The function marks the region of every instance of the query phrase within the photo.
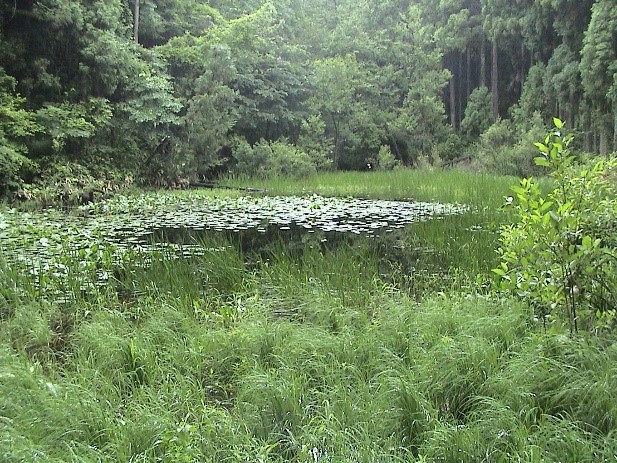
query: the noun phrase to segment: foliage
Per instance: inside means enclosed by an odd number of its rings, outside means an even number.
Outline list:
[[[313,115],[303,122],[301,126],[301,131],[297,145],[300,149],[307,153],[318,171],[331,169],[333,163],[331,154],[333,149],[332,140],[326,136],[326,122],[318,115]]]
[[[24,170],[33,170],[36,166],[27,156],[26,140],[43,129],[37,124],[33,113],[23,108],[25,100],[15,93],[16,81],[0,68],[0,194],[5,194],[10,190],[16,189],[20,184],[20,179],[24,174]]]
[[[535,115],[531,120],[527,122],[530,128],[517,131],[513,123],[508,120],[499,120],[492,125],[481,135],[478,144],[470,146],[469,151],[475,159],[474,162],[482,169],[502,175],[511,175],[519,177],[542,174],[543,170],[534,163],[537,151],[533,144],[545,130],[539,115]]]
[[[68,141],[81,138],[86,139],[92,137],[95,132],[95,126],[86,120],[83,107],[68,103],[64,103],[59,106],[53,105],[47,105],[37,111],[37,118],[40,125],[44,127],[46,132],[51,138],[53,150],[56,154],[62,152]]]
[[[467,137],[463,137],[455,133],[450,133],[445,140],[435,145],[433,152],[437,160],[441,160],[446,161],[455,159],[463,156],[471,141],[471,139]]]
[[[514,123],[519,127],[528,122],[536,113],[545,116],[544,111],[550,111],[550,109],[543,104],[545,97],[544,91],[545,87],[544,82],[544,76],[546,73],[546,66],[540,62],[530,68],[525,82],[518,103],[511,108]]]
[[[493,119],[492,112],[492,100],[489,90],[485,87],[480,87],[472,92],[469,99],[468,104],[465,110],[465,116],[461,123],[461,130],[468,135],[478,136],[486,131],[492,123]]]
[[[37,292],[29,276],[0,263],[0,405],[3,411],[0,456],[7,462],[33,459],[99,461],[252,461],[305,463],[309,461],[443,461],[447,463],[485,459],[579,461],[611,460],[617,446],[616,350],[598,340],[582,342],[559,333],[537,333],[528,307],[505,296],[444,292],[443,280],[435,279],[432,291],[441,290],[415,302],[398,286],[382,279],[379,253],[369,244],[354,247],[343,241],[324,250],[314,241],[293,252],[283,242],[246,267],[246,257],[232,241],[214,239],[203,241],[204,256],[172,260],[159,255],[145,266],[133,257],[121,263],[121,270],[105,287],[81,293],[76,270],[57,280],[73,289],[79,300],[52,304],[52,291]],[[66,264],[74,271],[84,259],[87,273],[111,264],[105,248],[67,256]]]
[[[400,161],[394,157],[390,147],[386,145],[381,145],[373,166],[377,170],[390,171],[400,166]]]
[[[275,195],[305,195],[309,192],[328,197],[337,196],[344,197],[348,196],[378,199],[391,199],[412,198],[418,201],[464,204],[482,208],[486,206],[490,209],[498,209],[503,203],[502,197],[507,195],[514,180],[513,176],[499,176],[492,174],[469,172],[453,169],[419,169],[403,167],[392,171],[323,172],[315,176],[299,179],[279,178],[260,181],[256,179],[230,179],[231,184],[238,187],[260,187]]]
[[[32,183],[36,163],[53,155],[57,163],[78,161],[94,173],[100,164],[123,172],[130,169],[139,183],[147,185],[175,184],[182,180],[212,177],[227,168],[234,139],[245,139],[250,145],[284,139],[308,155],[317,169],[364,169],[384,145],[401,165],[418,166],[461,157],[468,143],[486,144],[479,137],[489,129],[489,116],[510,114],[518,133],[509,155],[503,142],[497,157],[507,162],[502,172],[525,174],[531,172],[527,147],[537,111],[546,122],[555,113],[583,135],[585,151],[608,152],[617,141],[617,85],[614,48],[615,10],[610,0],[564,0],[507,2],[503,0],[385,1],[381,3],[319,0],[245,0],[203,2],[196,0],[43,0],[2,4],[0,58],[11,88],[13,107],[36,115],[35,122],[45,130],[23,128],[27,135],[3,135],[2,169],[14,185]],[[499,168],[499,161],[476,164]]]
[[[234,150],[233,155],[236,165],[234,171],[240,174],[258,178],[266,178],[280,176],[295,178],[302,178],[316,173],[316,167],[309,155],[283,140],[272,142],[261,141],[251,147],[247,142],[240,140]]]
[[[204,175],[211,168],[219,165],[229,160],[222,158],[219,151],[228,142],[228,138],[236,122],[238,115],[238,111],[234,104],[237,95],[231,88],[211,81],[207,73],[196,80],[196,86],[199,92],[189,100],[183,122],[187,128],[180,149],[191,155],[184,170],[198,176]]]
[[[314,92],[309,103],[328,125],[328,132],[332,134],[333,151],[331,160],[335,167],[339,167],[339,159],[344,148],[343,144],[350,130],[351,117],[356,110],[357,103],[355,96],[357,92],[356,86],[360,85],[361,79],[360,75],[362,71],[360,64],[354,56],[349,56],[328,58],[314,62],[313,82]]]
[[[617,25],[617,10],[610,0],[599,0],[593,4],[590,22],[584,38],[580,67],[582,83],[589,98],[598,106],[607,106],[609,89],[615,84],[614,75],[617,71],[615,44],[614,32]]]
[[[516,195],[516,202],[512,201],[518,221],[514,224],[505,226],[501,233],[500,266],[493,271],[500,277],[499,284],[501,288],[527,300],[536,307],[537,315],[547,322],[552,318],[567,324],[573,333],[580,327],[589,330],[598,330],[613,325],[615,313],[617,274],[614,246],[617,236],[614,221],[617,210],[617,201],[613,185],[606,175],[617,166],[614,161],[598,161],[590,166],[578,166],[569,148],[572,137],[562,133],[563,122],[554,118],[555,127],[541,143],[535,143],[541,154],[536,160],[537,165],[549,168],[553,181],[552,190],[546,195],[532,179],[523,179],[519,186],[512,188]]]
[[[617,448],[617,352],[612,331],[581,341],[556,325],[544,333],[528,305],[478,285],[475,273],[485,271],[492,257],[494,230],[501,217],[495,206],[510,179],[461,172],[400,169],[390,172],[330,172],[295,182],[296,190],[330,187],[329,195],[436,198],[477,204],[472,214],[418,223],[416,228],[363,239],[308,235],[297,241],[270,242],[262,234],[254,239],[240,233],[203,235],[180,249],[198,251],[181,258],[160,251],[162,242],[151,243],[147,256],[131,240],[114,245],[109,235],[89,226],[93,218],[114,232],[141,212],[158,221],[163,213],[175,224],[180,210],[190,218],[206,198],[223,211],[230,205],[247,203],[232,191],[158,192],[138,197],[118,197],[80,210],[88,217],[69,216],[52,211],[23,214],[8,210],[0,212],[0,234],[17,236],[17,240],[0,239],[0,406],[4,418],[0,424],[0,454],[3,462],[43,459],[61,461],[262,461],[266,462],[349,461],[495,461],[610,461]],[[55,252],[55,265],[29,266],[27,261],[4,262],[10,253],[36,261],[37,253],[11,252],[31,239]],[[321,206],[314,213],[327,215]]]

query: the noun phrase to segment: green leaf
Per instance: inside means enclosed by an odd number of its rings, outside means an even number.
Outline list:
[[[559,118],[555,117],[553,119],[553,123],[557,129],[559,129],[563,128],[564,123]]]
[[[535,142],[534,144],[538,149],[540,151],[543,153],[548,153],[549,151],[549,149],[547,145],[543,143],[539,142]]]
[[[543,213],[547,211],[553,204],[553,202],[551,201],[543,201],[539,209],[540,212]]]
[[[539,156],[534,158],[534,163],[539,166],[548,167],[550,167],[550,165],[549,161],[545,158],[541,156]]]

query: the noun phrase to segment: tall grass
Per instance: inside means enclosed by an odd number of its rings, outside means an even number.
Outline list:
[[[280,195],[296,195],[317,194],[325,196],[348,196],[381,199],[411,199],[419,201],[458,203],[484,207],[496,208],[503,204],[503,197],[510,194],[510,187],[519,181],[514,177],[499,176],[455,170],[398,169],[393,171],[351,172],[327,172],[301,179],[277,178],[266,180],[244,179],[229,179],[222,183],[265,189],[269,194]]]
[[[106,299],[86,311],[77,303],[70,309],[80,313],[79,323],[65,329],[63,345],[54,343],[53,305],[8,285],[9,269],[3,264],[3,302],[14,308],[2,311],[0,367],[1,461],[246,461],[295,462],[374,461],[610,461],[616,449],[617,350],[536,329],[530,310],[511,300],[488,295],[432,295],[419,303],[380,275],[378,254],[369,246],[342,246],[325,253],[315,246],[293,254],[274,247],[257,267],[245,268],[239,248],[223,247],[220,255],[207,254],[190,261],[160,261],[145,269],[126,272],[137,297],[122,300],[111,291],[104,293]]]
[[[0,461],[99,462],[408,462],[613,461],[617,452],[617,352],[612,339],[576,339],[558,331],[543,331],[529,307],[471,284],[490,260],[494,227],[489,216],[479,211],[475,216],[451,218],[416,224],[409,234],[393,235],[383,241],[337,242],[306,241],[303,246],[291,247],[280,241],[248,259],[240,247],[225,239],[203,241],[204,255],[183,259],[132,260],[116,271],[105,289],[61,301],[42,292],[26,277],[0,261]],[[69,272],[61,287],[79,293],[77,274]]]

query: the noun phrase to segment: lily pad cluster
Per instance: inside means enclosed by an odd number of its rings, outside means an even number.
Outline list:
[[[306,197],[295,196],[219,198],[189,197],[171,204],[160,198],[141,203],[125,203],[126,212],[120,213],[119,203],[110,204],[106,211],[116,213],[114,234],[120,243],[129,233],[136,240],[147,240],[156,230],[165,229],[209,230],[220,231],[238,231],[250,229],[265,232],[270,225],[284,230],[294,225],[310,231],[338,232],[370,235],[382,231],[402,228],[411,223],[439,216],[464,213],[469,209],[465,206],[446,204],[406,201],[392,201],[349,198],[330,198],[315,195]]]
[[[205,252],[196,239],[176,240],[167,238],[175,235],[194,237],[196,233],[238,232],[251,231],[262,234],[272,229],[317,232],[329,235],[336,233],[373,236],[404,227],[409,224],[441,216],[464,213],[468,210],[467,206],[407,201],[392,201],[349,198],[329,198],[320,196],[260,197],[244,196],[219,198],[190,193],[180,197],[167,194],[157,194],[119,198],[80,209],[79,214],[69,214],[51,209],[34,213],[28,213],[11,210],[0,213],[0,241],[4,258],[10,263],[26,269],[35,278],[40,280],[41,276],[61,279],[70,271],[83,273],[85,280],[106,280],[109,270],[125,259],[156,254],[174,257],[189,256]]]

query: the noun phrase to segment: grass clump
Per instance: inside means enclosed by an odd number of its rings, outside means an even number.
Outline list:
[[[274,251],[258,268],[234,267],[232,281],[227,277],[198,280],[190,270],[211,264],[211,258],[155,264],[136,280],[135,287],[147,294],[137,300],[120,300],[110,291],[104,304],[91,308],[67,334],[66,357],[29,355],[25,330],[16,330],[10,320],[3,320],[3,351],[0,390],[5,461],[17,461],[45,454],[48,461],[294,461],[500,461],[559,459],[572,454],[589,461],[589,455],[607,455],[614,447],[615,414],[614,351],[584,343],[560,334],[534,334],[533,315],[525,306],[510,299],[487,295],[434,295],[419,302],[380,277],[378,260],[369,247],[340,247],[327,254],[317,248],[304,250],[301,256]],[[199,300],[209,298],[212,311],[219,303],[244,307],[223,323],[218,317],[205,317],[181,292]],[[36,322],[24,316],[21,323],[33,326],[49,326],[50,320],[34,309]]]
[[[203,254],[177,260],[155,253],[149,259],[122,261],[105,288],[85,294],[76,291],[78,274],[69,271],[63,284],[76,294],[64,301],[46,293],[4,263],[0,263],[0,461],[107,462],[311,462],[612,461],[617,450],[617,371],[617,351],[607,330],[604,339],[570,335],[557,325],[545,328],[527,304],[476,284],[484,260],[490,260],[491,230],[498,228],[487,217],[485,230],[478,231],[472,223],[486,216],[475,216],[469,223],[444,220],[416,224],[413,233],[392,236],[388,242],[308,239],[294,247],[280,240],[251,255],[228,238],[201,242]]]
[[[502,205],[504,196],[508,195],[510,187],[518,179],[510,176],[498,176],[454,170],[397,169],[392,171],[352,172],[326,172],[298,180],[282,177],[261,181],[254,179],[230,179],[228,183],[240,186],[266,189],[269,195],[295,195],[318,194],[324,196],[345,196],[395,200],[402,199],[412,199],[419,201],[454,203],[496,208]]]

